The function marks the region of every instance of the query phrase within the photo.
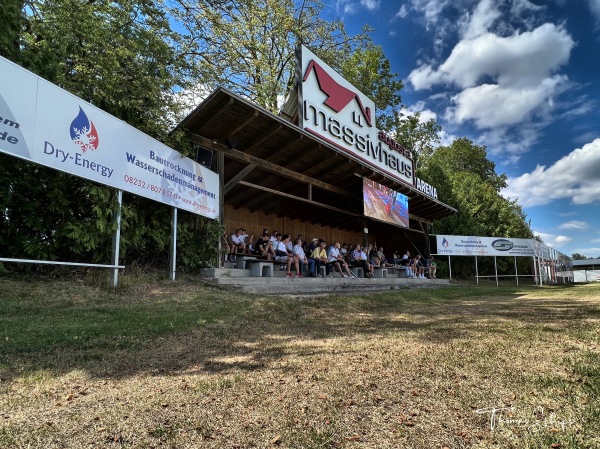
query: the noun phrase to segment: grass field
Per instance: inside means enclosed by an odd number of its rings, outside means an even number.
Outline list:
[[[408,290],[351,296],[263,297],[210,287],[192,280],[132,282],[116,293],[79,280],[0,279],[0,448],[424,448],[600,448],[600,285],[545,287],[460,287]]]

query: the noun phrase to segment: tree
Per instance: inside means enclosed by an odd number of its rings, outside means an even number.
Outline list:
[[[2,29],[0,32],[0,55],[6,58],[14,61],[18,60],[20,51],[20,37],[24,22],[23,8],[24,0],[5,0],[0,3],[0,22],[2,25]]]
[[[575,260],[586,260],[588,259],[587,256],[583,255],[579,253],[573,253],[571,256],[572,259]]]
[[[292,87],[295,79],[295,49],[297,44],[303,44],[319,55],[323,60],[339,69],[341,63],[358,47],[368,42],[366,31],[353,37],[348,36],[342,22],[337,20],[328,21],[321,18],[322,4],[319,0],[248,0],[244,1],[230,0],[175,0],[177,6],[172,12],[184,29],[188,40],[182,52],[192,60],[198,84],[196,89],[209,92],[221,85],[277,114],[281,101]]]
[[[13,20],[1,33],[0,46],[2,53],[29,69],[145,132],[181,150],[187,149],[177,141],[180,134],[168,134],[171,124],[181,109],[173,92],[187,87],[187,64],[178,54],[179,35],[171,30],[167,11],[159,1],[84,2],[77,0],[31,0],[26,3],[1,3],[0,12]],[[27,163],[6,155],[0,155],[0,209],[3,231],[0,237],[0,252],[15,257],[57,260],[105,262],[110,251],[115,207],[113,190],[54,170]],[[155,202],[126,194],[123,210],[121,253],[127,260],[149,261],[165,259],[169,238],[169,207]],[[182,226],[181,241],[191,241],[185,232],[197,232],[191,226]],[[14,14],[14,5],[20,5],[19,14]]]
[[[487,147],[475,145],[472,141],[467,138],[457,138],[450,146],[437,148],[432,159],[443,166],[448,173],[458,174],[467,173],[472,173],[478,175],[482,182],[489,183],[497,192],[506,186],[507,174],[502,174],[498,175],[495,170],[495,163],[487,158]]]
[[[390,62],[385,56],[381,47],[369,43],[364,47],[355,49],[350,56],[343,59],[340,65],[340,74],[364,94],[375,102],[376,110],[377,128],[387,131],[394,129],[398,124],[399,110],[401,102],[401,97],[399,93],[403,86],[396,73],[392,73]]]
[[[421,112],[411,115],[402,115],[394,132],[396,140],[411,151],[415,165],[415,169],[425,168],[435,149],[440,140],[439,135],[441,128],[434,119],[430,119],[424,122],[421,121]]]
[[[488,159],[485,147],[477,146],[467,138],[459,138],[447,147],[439,147],[432,155],[422,173],[425,178],[435,182],[441,181],[437,188],[440,199],[458,210],[458,214],[436,221],[434,225],[437,233],[445,234],[505,237],[534,238],[530,225],[520,205],[515,201],[508,200],[501,196],[499,191],[505,185],[506,175],[496,173],[494,163]],[[464,260],[456,260],[456,268],[463,274],[472,274],[473,270],[472,261]],[[491,269],[491,261],[484,261],[481,270]],[[505,268],[506,261],[500,260],[498,265],[501,270]],[[521,260],[521,270],[528,269],[527,264]]]

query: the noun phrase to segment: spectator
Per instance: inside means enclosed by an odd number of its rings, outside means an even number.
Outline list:
[[[307,250],[309,255],[312,255],[312,253],[319,245],[319,239],[315,237],[312,240],[308,245]]]
[[[302,247],[302,239],[298,238],[295,245],[293,247],[293,256],[290,258],[288,258],[287,266],[288,272],[288,277],[292,277],[291,274],[291,268],[292,260],[295,265],[296,269],[296,277],[303,277],[302,273],[304,265],[308,265],[308,273],[312,272],[314,269],[314,259],[308,260]],[[310,266],[312,261],[312,267]]]
[[[429,269],[430,278],[437,279],[436,275],[437,269],[437,262],[434,257],[433,255],[430,256]]]
[[[393,256],[393,261],[394,265],[402,265],[402,258],[398,252],[399,251],[394,251]]]
[[[233,261],[229,259],[232,257],[229,255],[234,251],[232,251],[230,242],[227,238],[228,234],[224,233],[222,237],[222,241],[224,246],[223,249],[225,256],[224,262]]]
[[[273,248],[272,244],[269,239],[269,235],[267,231],[257,240],[254,251],[254,254],[264,257],[268,261],[272,260],[275,254]]]
[[[408,266],[411,259],[409,250],[405,250],[405,252],[402,257],[402,260],[401,265]]]
[[[372,244],[369,244],[368,247],[367,254],[369,262],[370,263],[376,267],[380,267],[381,266],[381,262],[377,254],[377,250],[374,248]]]
[[[347,247],[348,247],[347,243],[343,243],[341,246],[340,251],[340,253],[342,257],[345,261],[348,261],[348,251]]]
[[[253,235],[248,236],[247,232],[248,231],[242,228],[242,239],[244,247],[244,254],[248,254],[248,255],[252,254],[253,250],[253,247],[252,243],[253,239]]]
[[[393,265],[391,264],[390,264],[385,256],[383,251],[383,247],[380,247],[377,253],[379,259],[382,267],[390,267]]]
[[[374,273],[374,269],[373,265],[368,262],[366,253],[361,249],[361,245],[357,244],[354,248],[353,253],[352,251],[351,258],[353,259],[354,265],[363,268],[364,275],[367,279],[373,277]]]
[[[329,248],[328,254],[327,255],[328,259],[328,263],[331,269],[335,271],[336,267],[342,277],[346,277],[344,278],[352,277],[352,273],[351,273],[347,264],[342,257],[340,251],[340,242],[335,242],[333,246]],[[345,269],[346,273],[343,272]]]
[[[422,261],[421,255],[418,255],[414,257],[415,263],[415,271],[417,278],[424,279],[425,279],[424,272],[424,267]]]
[[[239,253],[239,254],[243,254],[245,251],[244,237],[242,237],[242,228],[237,228],[235,233],[231,235],[230,240],[230,247],[229,260],[233,262],[235,259],[235,255]]]
[[[327,256],[326,249],[325,251],[326,246],[326,242],[320,241],[318,246],[315,249],[311,255],[311,257],[315,262],[315,270],[313,276],[321,277],[320,272],[320,266],[327,266],[328,261]]]
[[[280,270],[282,271],[286,269],[286,264],[290,255],[287,250],[287,243],[289,242],[290,238],[289,234],[285,234],[281,237],[281,241],[277,241],[277,245],[275,248],[275,260],[281,263]]]
[[[408,258],[406,264],[407,262],[406,269],[407,277],[410,278],[415,278],[415,260],[412,258]]]

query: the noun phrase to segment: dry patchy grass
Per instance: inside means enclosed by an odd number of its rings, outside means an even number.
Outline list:
[[[399,291],[368,295],[280,298],[241,295],[238,291],[219,290],[191,282],[167,283],[155,282],[143,287],[131,287],[116,294],[84,284],[3,281],[3,291],[16,292],[2,302],[12,312],[0,320],[3,337],[0,392],[0,447],[13,448],[357,448],[600,448],[600,286],[499,288],[455,287],[445,290]],[[14,334],[15,325],[28,317],[53,338],[21,338]],[[116,322],[115,326],[104,325],[102,319]]]

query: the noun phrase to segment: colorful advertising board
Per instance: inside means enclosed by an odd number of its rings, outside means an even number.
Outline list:
[[[408,197],[385,186],[366,178],[363,178],[363,195],[364,215],[378,220],[409,228]]]
[[[217,174],[107,113],[5,59],[0,57],[0,151],[33,162],[145,197],[210,218],[219,218],[219,178]]]
[[[541,247],[546,246],[533,239],[513,238],[503,238],[472,236],[442,235],[437,235],[437,254],[441,255],[472,256],[525,256],[532,257],[541,255]]]
[[[411,152],[375,127],[375,103],[362,93],[309,50],[302,46],[299,51],[299,65],[301,72],[299,91],[299,121],[300,127],[353,157],[381,171],[391,178],[415,187],[413,162]]]

